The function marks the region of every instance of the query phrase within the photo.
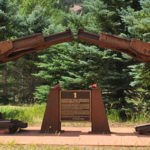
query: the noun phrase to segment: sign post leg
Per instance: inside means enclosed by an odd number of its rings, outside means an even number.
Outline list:
[[[49,94],[46,108],[42,124],[41,129],[41,133],[55,133],[61,131],[60,112],[59,114],[60,108],[59,103],[60,93],[60,89],[58,88],[52,88],[54,89],[50,89],[50,93]]]
[[[90,91],[92,91],[91,98],[92,98],[91,103],[91,109],[92,125],[92,132],[95,133],[110,133],[110,130],[107,117],[106,114],[104,106],[102,99],[101,93],[100,89],[96,88],[94,88]]]

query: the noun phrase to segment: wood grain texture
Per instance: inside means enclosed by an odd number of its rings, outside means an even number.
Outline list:
[[[60,98],[60,120],[63,121],[90,121],[91,119],[91,91],[87,90],[72,90],[70,91],[61,91]]]

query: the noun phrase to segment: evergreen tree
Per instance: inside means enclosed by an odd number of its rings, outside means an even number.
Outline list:
[[[19,18],[17,17],[17,13],[15,8],[14,7],[14,3],[12,3],[8,0],[0,0],[0,41],[3,41],[14,38],[18,33],[18,26]],[[10,97],[11,93],[9,91],[9,86],[10,88],[11,84],[8,80],[8,76],[9,64],[1,64],[0,67],[1,68],[0,75],[0,83],[1,87],[0,94],[0,103],[8,103],[9,100],[11,96]]]
[[[101,68],[101,58],[103,53],[101,53],[97,47],[84,44],[81,44],[76,40],[73,42],[69,43],[65,43],[54,46],[53,46],[42,55],[40,57],[40,63],[37,63],[37,65],[40,69],[40,70],[36,76],[43,79],[44,80],[42,85],[37,87],[35,94],[36,98],[41,102],[47,100],[48,93],[49,91],[49,87],[55,87],[53,86],[59,82],[60,82],[62,88],[65,89],[88,89],[90,85],[94,83],[98,83],[99,85],[99,76],[103,70],[98,68]],[[85,25],[87,24],[86,17],[81,17],[81,16],[74,13],[70,13],[72,14],[66,14],[66,20],[69,28],[71,28],[74,33],[75,36],[77,32],[77,31],[80,27]],[[60,32],[65,31],[66,27],[59,25],[50,25],[48,29],[44,31],[47,33],[45,34],[50,34],[56,32]],[[76,39],[76,35],[75,38]]]
[[[85,46],[76,42],[73,42],[69,43],[65,43],[54,46],[53,46],[48,50],[45,51],[43,55],[40,56],[40,63],[37,63],[37,65],[40,69],[40,71],[35,75],[38,77],[43,78],[43,84],[36,89],[35,95],[39,102],[46,101],[47,99],[48,94],[49,90],[49,87],[53,87],[58,83],[62,84],[61,85],[62,89],[88,89],[91,84],[95,83],[99,83],[99,77],[101,65],[101,59],[102,55],[95,46]],[[57,30],[56,27],[55,25],[55,29]],[[99,65],[96,64],[98,63]]]
[[[11,87],[12,91],[17,94],[16,95],[15,102],[20,103],[31,103],[35,102],[35,99],[33,94],[35,90],[35,86],[37,86],[40,82],[33,74],[37,72],[38,70],[35,64],[33,63],[36,61],[38,61],[38,55],[42,54],[40,53],[42,52],[35,52],[37,53],[28,54],[11,63],[10,68],[10,76],[14,78],[13,85],[13,87]],[[50,20],[44,17],[45,11],[42,9],[36,10],[38,9],[34,9],[31,14],[23,16],[24,20],[24,35],[31,35],[36,33],[40,33],[50,24]]]
[[[127,117],[126,112],[129,111],[130,103],[129,105],[128,100],[130,97],[130,92],[133,88],[129,85],[132,79],[133,78],[129,76],[130,68],[128,68],[128,66],[134,63],[131,59],[124,54],[119,53],[108,50],[104,50],[105,55],[102,59],[104,65],[103,68],[105,69],[105,73],[102,79],[101,79],[103,92],[106,93],[104,100],[107,105],[108,110],[109,109],[120,109],[120,116],[124,119]],[[110,0],[106,1],[102,0],[95,0],[97,1],[89,0],[84,0],[83,7],[83,16],[85,12],[85,14],[95,23],[91,23],[96,25],[93,27],[97,29],[91,29],[95,32],[98,33],[103,32],[107,32],[113,34],[124,36],[126,37],[126,33],[127,33],[125,26],[121,18],[120,14],[121,10],[126,10],[129,6],[133,6],[134,1],[132,0],[128,1],[128,2],[124,0],[116,0],[118,1]]]
[[[135,9],[130,8],[129,7],[127,11],[122,11],[122,19],[125,23],[129,33],[130,33],[129,36],[132,37],[143,40],[144,41],[150,42],[150,29],[149,25],[150,19],[150,14],[149,10],[150,8],[150,4],[149,0],[140,0],[140,5],[142,9],[138,11],[133,10]],[[150,65],[145,63],[139,63],[131,66],[129,66],[132,70],[133,71],[129,74],[133,77],[133,82],[132,80],[131,84],[136,90],[136,95],[133,95],[133,99],[137,99],[136,100],[139,104],[139,111],[143,111],[144,110],[149,111],[150,101],[150,96],[149,92],[150,88]],[[139,113],[138,111],[137,113]],[[144,109],[141,109],[142,108]]]

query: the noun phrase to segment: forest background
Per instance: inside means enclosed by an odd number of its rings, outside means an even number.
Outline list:
[[[78,41],[76,36],[73,42],[64,43],[53,46],[48,49],[26,55],[14,61],[2,64],[0,64],[0,105],[10,105],[34,104],[36,103],[41,104],[46,102],[48,97],[49,89],[55,86],[59,81],[62,89],[89,89],[91,85],[96,83],[101,90],[103,95],[103,99],[107,112],[117,111],[119,116],[122,120],[130,119],[137,115],[141,114],[150,120],[149,114],[150,110],[150,65],[145,63],[135,61],[125,54],[106,49],[102,49],[90,44]],[[86,31],[98,34],[102,32],[106,32],[128,38],[134,38],[149,42],[150,42],[150,0],[64,0],[0,0],[0,41],[10,40],[42,32],[44,36],[64,31],[69,28],[77,35],[77,31],[81,28]],[[73,5],[79,5],[83,9],[75,12],[70,9],[75,6]]]

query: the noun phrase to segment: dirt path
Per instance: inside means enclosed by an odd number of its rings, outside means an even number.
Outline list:
[[[17,144],[40,144],[59,145],[78,145],[97,146],[101,145],[106,146],[150,146],[150,135],[139,135],[135,132],[134,128],[123,127],[119,127],[111,128],[111,130],[112,134],[90,134],[89,131],[91,130],[90,127],[62,127],[62,130],[65,130],[65,132],[57,134],[41,134],[40,131],[40,127],[30,127],[25,130],[25,131],[11,135],[0,135],[0,143],[9,143],[13,141]]]

